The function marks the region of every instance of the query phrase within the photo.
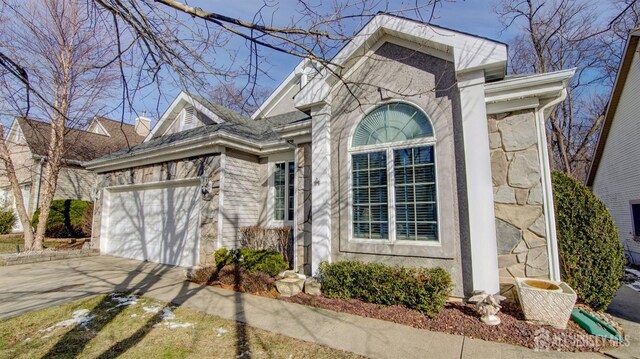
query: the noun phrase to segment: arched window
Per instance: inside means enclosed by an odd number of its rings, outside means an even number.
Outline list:
[[[397,241],[438,241],[436,183],[435,155],[434,150],[435,139],[432,126],[427,116],[419,109],[409,104],[396,102],[382,105],[376,108],[364,117],[357,126],[352,139],[351,158],[352,190],[352,235],[354,239]]]

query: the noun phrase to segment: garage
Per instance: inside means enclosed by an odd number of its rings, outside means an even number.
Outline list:
[[[105,254],[152,262],[187,267],[199,265],[200,188],[199,180],[177,180],[160,182],[150,185],[146,184],[110,187],[105,189],[103,200],[101,235],[100,250]]]

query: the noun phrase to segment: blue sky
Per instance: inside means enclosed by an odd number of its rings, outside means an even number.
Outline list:
[[[493,9],[498,0],[459,0],[454,2],[446,2],[436,8],[436,15],[432,23],[453,29],[478,35],[508,43],[519,32],[518,23],[505,31]],[[268,56],[270,62],[261,68],[269,73],[269,77],[263,76],[259,78],[258,84],[269,89],[275,89],[278,85],[290,72],[301,59],[266,49],[260,49],[261,54]],[[243,0],[236,1],[206,0],[190,0],[190,5],[208,10],[215,9],[224,15],[250,21],[253,15],[263,4],[262,0],[255,1]],[[139,112],[146,110],[148,115],[156,120],[168,106],[180,89],[174,88],[165,90],[162,95],[152,91],[144,94],[136,102],[135,111]],[[294,15],[288,8],[292,0],[270,0],[278,5],[263,12],[271,16],[275,24],[287,22]],[[404,8],[414,6],[415,0],[395,0],[389,2],[391,7]],[[245,49],[244,40],[236,39],[230,45]],[[602,8],[602,13],[606,13],[609,7],[606,0],[596,5]],[[136,115],[130,114],[130,119],[124,118],[131,122]],[[120,113],[111,116],[118,118]],[[328,0],[324,3],[332,3]]]

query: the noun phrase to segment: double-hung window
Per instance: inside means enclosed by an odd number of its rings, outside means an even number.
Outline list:
[[[274,220],[279,221],[293,221],[294,217],[294,198],[295,192],[294,188],[295,174],[295,162],[282,162],[275,164],[274,173]]]
[[[351,176],[352,238],[356,240],[380,240],[389,242],[402,241],[438,241],[438,221],[435,152],[435,140],[432,126],[428,118],[420,109],[405,103],[389,103],[378,107],[365,116],[357,126],[352,139],[351,155]]]

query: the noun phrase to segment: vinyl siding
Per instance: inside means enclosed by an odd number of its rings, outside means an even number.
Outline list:
[[[640,104],[640,61],[637,50],[621,95],[619,105],[611,123],[611,127],[598,169],[595,176],[592,189],[595,194],[602,200],[609,210],[618,228],[621,240],[626,249],[640,254],[640,242],[634,241],[632,233],[633,228],[630,201],[640,200],[640,168],[638,164],[640,160]]]
[[[235,247],[239,244],[238,239],[239,228],[258,224],[260,213],[262,196],[260,165],[257,157],[252,155],[243,154],[232,150],[227,150],[225,164],[223,184],[224,200],[222,235],[222,247]]]
[[[81,168],[73,167],[62,167],[59,173],[55,195],[55,199],[79,199],[81,200],[92,201],[92,192],[95,186],[96,178],[96,173]]]

